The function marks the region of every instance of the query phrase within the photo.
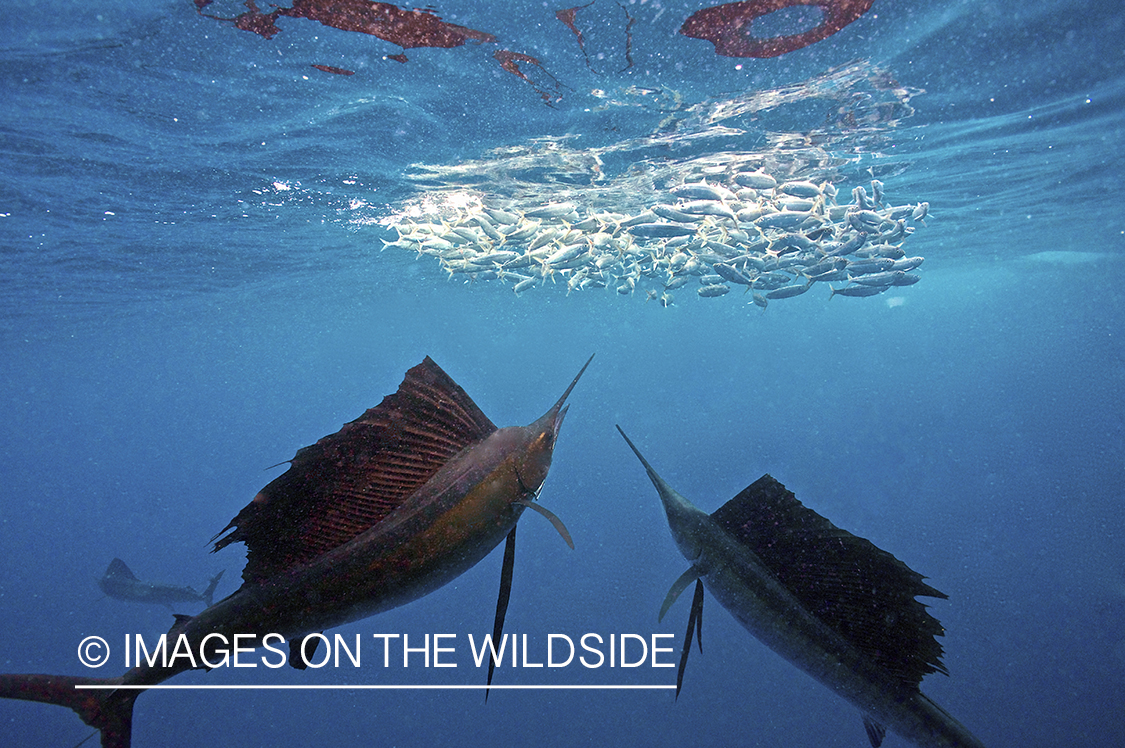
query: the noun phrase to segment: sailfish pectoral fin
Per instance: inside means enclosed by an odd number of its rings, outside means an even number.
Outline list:
[[[541,506],[530,501],[522,499],[518,499],[513,502],[535,511],[546,518],[554,527],[572,551],[575,547],[571,535],[560,518],[552,512]]]
[[[684,674],[689,655],[693,633],[697,633],[697,639],[700,651],[702,654],[702,618],[704,595],[704,590],[701,580],[696,579],[696,586],[691,610],[677,674],[676,695],[677,700],[681,689]]]
[[[695,616],[697,641],[699,651],[702,655],[702,637],[703,615],[704,589],[701,581],[697,579],[695,593],[693,599],[692,612]]]
[[[886,728],[870,716],[865,714],[863,717],[863,722],[868,736],[873,748],[879,748],[886,734]]]
[[[659,612],[658,618],[658,622],[662,621],[667,612],[690,583],[698,579],[700,573],[693,567],[691,567],[675,581],[669,590]]]
[[[293,669],[304,670],[308,668],[310,659],[315,659],[318,648],[322,637],[310,634],[298,639],[291,639],[289,642],[289,652],[288,663]],[[313,635],[311,650],[306,649],[305,642]]]
[[[502,636],[504,622],[509,602],[514,565],[515,549],[516,526],[514,524],[506,539],[499,593],[498,597],[492,637],[493,646],[497,646]],[[496,663],[495,658],[490,658],[485,695],[485,701],[487,701]]]

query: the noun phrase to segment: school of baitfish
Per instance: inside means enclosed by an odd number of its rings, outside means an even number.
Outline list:
[[[831,288],[831,296],[867,297],[919,281],[914,272],[924,258],[906,256],[901,244],[927,216],[928,203],[887,205],[880,180],[852,188],[848,204],[838,203],[839,190],[830,181],[780,180],[762,170],[736,171],[718,168],[694,175],[668,190],[663,200],[631,214],[597,210],[565,199],[523,209],[502,200],[491,206],[478,197],[463,195],[456,207],[397,215],[392,226],[399,236],[385,245],[436,257],[448,275],[472,281],[499,280],[510,284],[518,296],[546,283],[565,286],[567,293],[582,289],[608,289],[622,295],[642,294],[666,307],[673,303],[673,292],[682,289],[705,298],[721,297],[740,285],[756,305],[804,294],[820,282]]]

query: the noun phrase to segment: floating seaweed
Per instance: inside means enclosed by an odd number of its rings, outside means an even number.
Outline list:
[[[405,50],[423,47],[450,48],[462,46],[469,41],[480,43],[495,42],[496,38],[491,34],[444,21],[434,13],[421,9],[404,9],[392,4],[367,0],[295,0],[290,8],[279,7],[267,14],[261,13],[253,0],[245,0],[246,12],[234,18],[225,18],[203,13],[213,0],[193,0],[200,15],[217,20],[233,22],[236,27],[270,39],[281,31],[274,22],[281,16],[311,20],[333,28],[371,35],[401,47]],[[401,62],[407,62],[406,54],[393,54],[386,57]]]
[[[682,35],[713,42],[716,54],[731,57],[771,58],[809,46],[832,35],[859,18],[870,9],[874,0],[744,0],[699,10],[687,19],[679,31]],[[774,12],[797,6],[817,6],[823,14],[821,22],[813,28],[798,34],[760,38],[752,35],[752,25],[755,20]]]
[[[600,49],[596,55],[600,60],[622,58],[623,66],[615,72],[621,73],[633,67],[632,47],[633,43],[632,30],[636,20],[622,3],[615,3],[623,16],[623,22],[603,15],[589,21],[587,27],[596,31],[608,29],[616,33],[622,22],[624,26],[618,39],[606,49]],[[604,69],[599,71],[594,68],[586,43],[586,36],[579,26],[577,16],[579,11],[588,9],[598,4],[598,0],[593,0],[583,5],[556,11],[555,17],[572,32],[583,55],[587,68],[596,73],[609,72]]]

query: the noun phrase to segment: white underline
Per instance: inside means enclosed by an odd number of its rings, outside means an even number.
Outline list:
[[[162,685],[147,685],[77,684],[74,689],[91,690],[297,690],[490,690],[674,690],[676,685],[473,685],[182,685],[178,684]]]

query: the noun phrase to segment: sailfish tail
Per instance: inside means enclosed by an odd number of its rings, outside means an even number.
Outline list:
[[[10,698],[48,703],[68,707],[76,712],[86,724],[100,731],[102,748],[129,748],[131,741],[131,726],[133,705],[141,690],[129,690],[77,689],[77,685],[116,685],[121,683],[121,678],[93,678],[32,674],[0,674],[0,698]]]

